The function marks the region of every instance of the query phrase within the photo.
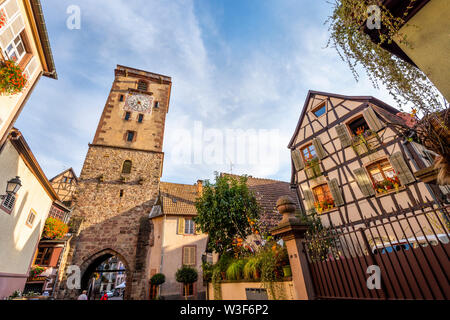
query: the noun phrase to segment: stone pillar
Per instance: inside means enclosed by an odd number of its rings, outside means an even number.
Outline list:
[[[314,299],[314,293],[313,284],[305,250],[304,245],[302,241],[308,228],[306,225],[302,224],[300,220],[294,215],[296,208],[295,202],[289,196],[283,196],[278,199],[277,204],[277,209],[283,217],[278,226],[271,230],[272,235],[281,237],[284,241],[286,245],[289,257],[292,274],[292,278],[297,301],[298,300],[310,300]]]

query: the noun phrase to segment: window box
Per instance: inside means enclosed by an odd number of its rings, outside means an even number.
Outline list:
[[[319,160],[316,156],[315,158],[311,158],[311,159],[305,162],[305,172],[308,179],[313,179],[323,175],[322,171],[321,171],[319,163]]]
[[[361,130],[357,129],[357,135],[353,136],[352,141],[352,146],[356,154],[359,156],[375,151],[381,144],[380,143],[379,138],[377,133],[371,130],[365,130],[361,129]]]

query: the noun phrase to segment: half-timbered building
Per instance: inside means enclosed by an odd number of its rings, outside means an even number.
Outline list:
[[[366,225],[378,217],[401,213],[423,211],[424,206],[442,205],[443,194],[447,189],[428,185],[415,179],[414,173],[425,162],[426,152],[418,143],[405,141],[391,124],[395,123],[400,124],[405,122],[403,113],[376,98],[368,96],[346,96],[321,92],[309,91],[304,107],[294,134],[289,144],[292,154],[292,183],[296,185],[306,211],[315,211],[320,215],[323,223],[327,225]],[[387,230],[381,234],[373,234],[368,238],[373,244],[395,238],[394,230]],[[399,238],[407,238],[418,232],[421,227],[419,222],[408,221],[409,225]],[[435,218],[436,232],[444,232],[446,216],[438,214]],[[427,234],[432,234],[433,230],[421,230]]]
[[[78,182],[78,178],[72,168],[68,168],[51,179],[50,180],[51,183],[64,205],[70,208],[73,204],[73,198]]]

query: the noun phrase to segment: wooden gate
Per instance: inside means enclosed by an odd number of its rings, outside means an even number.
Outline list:
[[[306,250],[317,299],[450,299],[450,261],[449,206],[436,208],[432,202],[386,216],[374,217],[355,224],[332,226],[307,234],[304,244]],[[377,273],[380,280],[377,288]]]

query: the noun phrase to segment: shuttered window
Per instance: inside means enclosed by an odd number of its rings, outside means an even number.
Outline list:
[[[340,140],[341,144],[342,147],[345,148],[351,145],[351,138],[348,132],[347,128],[345,124],[341,124],[334,127],[336,128],[336,132]]]
[[[367,107],[363,112],[364,117],[368,124],[371,130],[376,131],[378,131],[382,129],[383,128],[383,124],[382,123],[376,114],[372,107]]]
[[[361,191],[365,197],[367,197],[375,195],[375,191],[373,188],[372,183],[369,177],[366,172],[365,168],[359,168],[352,171],[354,172],[356,181]]]
[[[328,182],[328,185],[336,206],[340,206],[344,205],[344,201],[342,195],[342,193],[339,187],[339,185],[337,179],[333,179]]]
[[[185,228],[185,219],[183,218],[178,218],[177,223],[178,224],[177,227],[177,233],[180,234],[184,234]]]
[[[4,53],[7,57],[11,59],[16,58],[18,62],[25,53],[25,47],[19,34],[24,30],[24,22],[20,12],[17,0],[8,0],[3,3],[0,7],[0,14],[3,14],[6,18],[6,23],[0,30],[0,45]],[[19,51],[21,52],[19,55]]]
[[[194,234],[194,223],[192,219],[185,219],[185,227],[184,234]]]
[[[302,148],[301,150],[301,154],[304,161],[305,162],[306,162],[313,159],[317,157],[317,156],[314,145],[311,144],[307,146]]]
[[[188,266],[195,266],[196,262],[196,247],[194,246],[185,246],[184,248],[183,246],[183,251],[182,264]]]
[[[293,150],[291,153],[291,155],[294,165],[296,171],[299,171],[303,169],[304,168],[304,164],[303,159],[301,155],[299,150]]]
[[[3,208],[6,212],[10,213],[12,210],[14,206],[16,199],[16,197],[15,196],[11,194],[7,194],[3,200],[1,204],[1,208]]]
[[[390,159],[389,159],[401,183],[401,184],[405,185],[414,182],[415,180],[414,176],[407,165],[407,164],[403,156],[401,151],[400,151],[391,155]]]
[[[309,210],[314,209],[314,196],[311,190],[307,189],[305,190],[303,190],[303,192],[305,200],[305,205],[308,211]]]
[[[313,144],[317,154],[318,158],[322,160],[323,159],[327,156],[327,152],[325,150],[319,137],[318,137],[314,139],[313,140]]]

